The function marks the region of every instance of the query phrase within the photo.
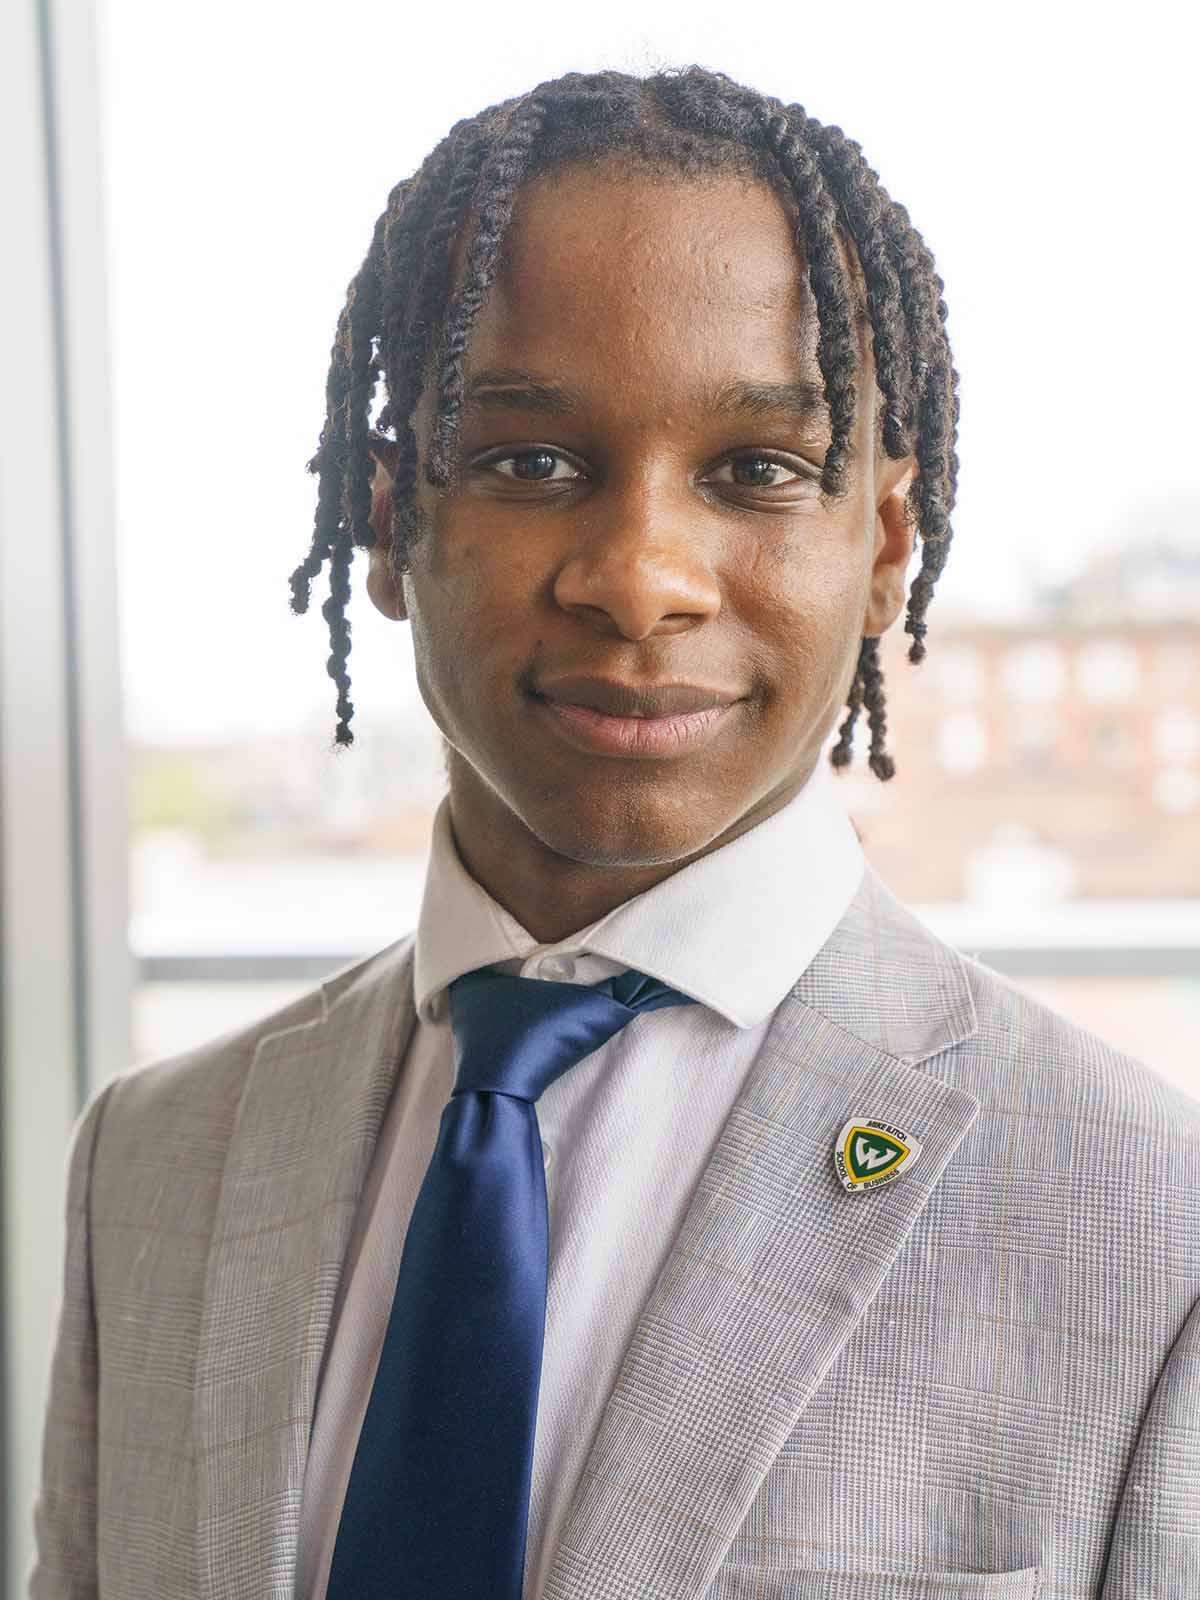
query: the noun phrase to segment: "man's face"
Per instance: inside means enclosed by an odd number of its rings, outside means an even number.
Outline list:
[[[913,461],[876,460],[872,421],[877,391],[865,365],[849,494],[823,504],[818,475],[831,432],[827,411],[739,406],[727,397],[742,387],[807,383],[820,399],[816,317],[782,201],[764,184],[727,176],[695,183],[573,170],[548,172],[520,192],[500,270],[471,336],[465,371],[469,403],[461,417],[461,486],[442,495],[417,479],[430,533],[415,544],[401,593],[377,545],[368,587],[381,611],[411,620],[420,693],[448,743],[452,817],[460,837],[470,828],[590,866],[616,868],[680,862],[714,848],[787,802],[809,775],[849,690],[862,636],[884,632],[901,609],[912,538],[902,504]],[[620,686],[692,685],[732,701],[698,736],[679,723],[661,739],[595,749],[578,716],[553,710],[537,692],[578,676]],[[571,396],[553,411],[526,395],[514,372]],[[427,387],[414,419],[424,460],[435,398]],[[384,526],[388,478],[378,469],[373,521]]]

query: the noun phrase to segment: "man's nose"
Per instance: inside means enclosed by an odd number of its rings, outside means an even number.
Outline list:
[[[622,486],[610,485],[599,491],[580,514],[554,582],[554,596],[563,609],[576,613],[601,631],[639,640],[653,634],[684,631],[718,614],[722,599],[710,541],[703,533],[706,510],[690,488],[640,480]]]

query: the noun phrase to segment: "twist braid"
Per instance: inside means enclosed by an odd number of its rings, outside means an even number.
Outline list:
[[[865,280],[869,316],[873,332],[873,350],[876,378],[883,400],[882,434],[885,453],[894,460],[910,453],[909,431],[915,407],[909,331],[905,319],[901,285],[891,254],[882,218],[890,199],[878,181],[878,175],[866,162],[858,143],[847,138],[838,126],[813,127],[812,137],[826,160],[829,186],[849,220]]]
[[[322,605],[322,614],[329,626],[332,648],[326,664],[328,672],[339,688],[336,708],[339,720],[335,732],[335,744],[345,746],[354,742],[348,727],[354,709],[349,697],[350,680],[345,666],[351,646],[351,625],[344,612],[350,596],[349,571],[352,555],[352,545],[348,537],[335,545],[330,560],[330,595]]]
[[[871,737],[868,764],[872,772],[882,781],[888,781],[894,774],[893,758],[885,751],[884,742],[886,731],[886,703],[882,688],[883,674],[878,662],[879,637],[864,637],[861,644],[860,659],[863,684],[863,698],[868,714],[868,723]]]
[[[478,211],[469,244],[463,281],[447,312],[439,377],[437,418],[426,468],[427,481],[443,489],[451,484],[450,454],[455,447],[464,386],[462,360],[473,324],[490,285],[504,232],[512,213],[517,192],[545,116],[545,103],[533,95],[516,104],[495,147],[489,154],[480,174]]]
[[[394,338],[399,357],[392,369],[399,375],[390,402],[399,437],[391,494],[391,570],[397,579],[408,570],[410,547],[422,527],[415,493],[419,447],[411,418],[422,388],[433,326],[442,314],[449,285],[454,242],[469,209],[488,147],[477,129],[469,128],[460,137],[459,163],[428,232],[425,253],[425,265],[412,296],[409,314],[403,322],[398,312]]]
[[[916,665],[924,658],[925,615],[938,576],[945,565],[952,536],[950,517],[956,495],[958,460],[954,447],[959,414],[958,383],[944,326],[948,310],[941,294],[944,285],[926,245],[912,225],[906,208],[894,202],[885,218],[885,227],[913,333],[913,379],[918,399],[917,450],[918,469],[909,492],[909,506],[922,537],[922,565],[911,587],[905,629],[914,639],[907,658]]]
[[[840,768],[849,764],[852,757],[853,732],[862,706],[864,690],[863,659],[863,647],[867,642],[864,637],[847,699],[848,714],[839,728],[839,740],[830,753],[830,762],[833,767]]]
[[[372,543],[374,538],[369,524],[372,462],[367,446],[368,419],[380,369],[374,358],[374,347],[380,331],[381,265],[386,213],[378,219],[369,253],[351,287],[349,298],[349,381],[344,422],[347,448],[346,475],[346,525],[343,537],[351,542]]]
[[[316,453],[307,463],[307,471],[318,476],[318,502],[309,553],[290,576],[291,610],[298,615],[307,612],[311,593],[311,581],[320,571],[327,556],[337,543],[342,519],[341,481],[346,454],[346,433],[344,421],[344,407],[349,386],[349,368],[347,351],[349,310],[348,304],[340,313],[331,354],[331,361],[326,387],[327,412]]]
[[[852,296],[836,237],[836,213],[816,160],[801,132],[807,120],[802,107],[775,108],[765,104],[756,116],[760,132],[790,182],[801,210],[801,228],[819,323],[817,358],[825,383],[832,424],[832,440],[823,466],[822,489],[834,497],[845,492],[846,469],[854,453],[853,434],[856,406],[858,357]]]

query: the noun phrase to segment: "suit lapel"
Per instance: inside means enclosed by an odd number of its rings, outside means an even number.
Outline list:
[[[302,1486],[319,1371],[359,1198],[413,1023],[410,937],[328,981],[313,996],[313,1017],[260,1039],[246,1080],[227,1157],[210,1248],[195,1386],[200,1577],[205,1600],[291,1600]]]
[[[642,1600],[648,1595],[688,1598],[705,1593],[774,1458],[872,1300],[980,1107],[975,1097],[924,1069],[921,1062],[968,1037],[978,1026],[961,958],[937,941],[891,896],[869,867],[847,915],[781,1006],[696,1190],[680,1233],[631,1339],[580,1478],[551,1566],[544,1600]],[[885,1120],[911,1131],[924,1145],[919,1159],[901,1179],[874,1192],[848,1195],[835,1180],[833,1149],[837,1133],[852,1116]]]

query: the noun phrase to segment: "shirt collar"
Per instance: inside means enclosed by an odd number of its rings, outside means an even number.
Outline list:
[[[836,780],[823,753],[808,780],[786,805],[727,844],[693,862],[555,945],[541,945],[466,871],[455,845],[447,796],[437,806],[414,952],[414,988],[419,1018],[427,1022],[435,1017],[433,1002],[455,978],[478,967],[544,953],[595,954],[657,978],[716,1011],[741,1028],[765,1021],[810,963],[843,916],[861,881],[866,861],[854,829],[834,788]]]

